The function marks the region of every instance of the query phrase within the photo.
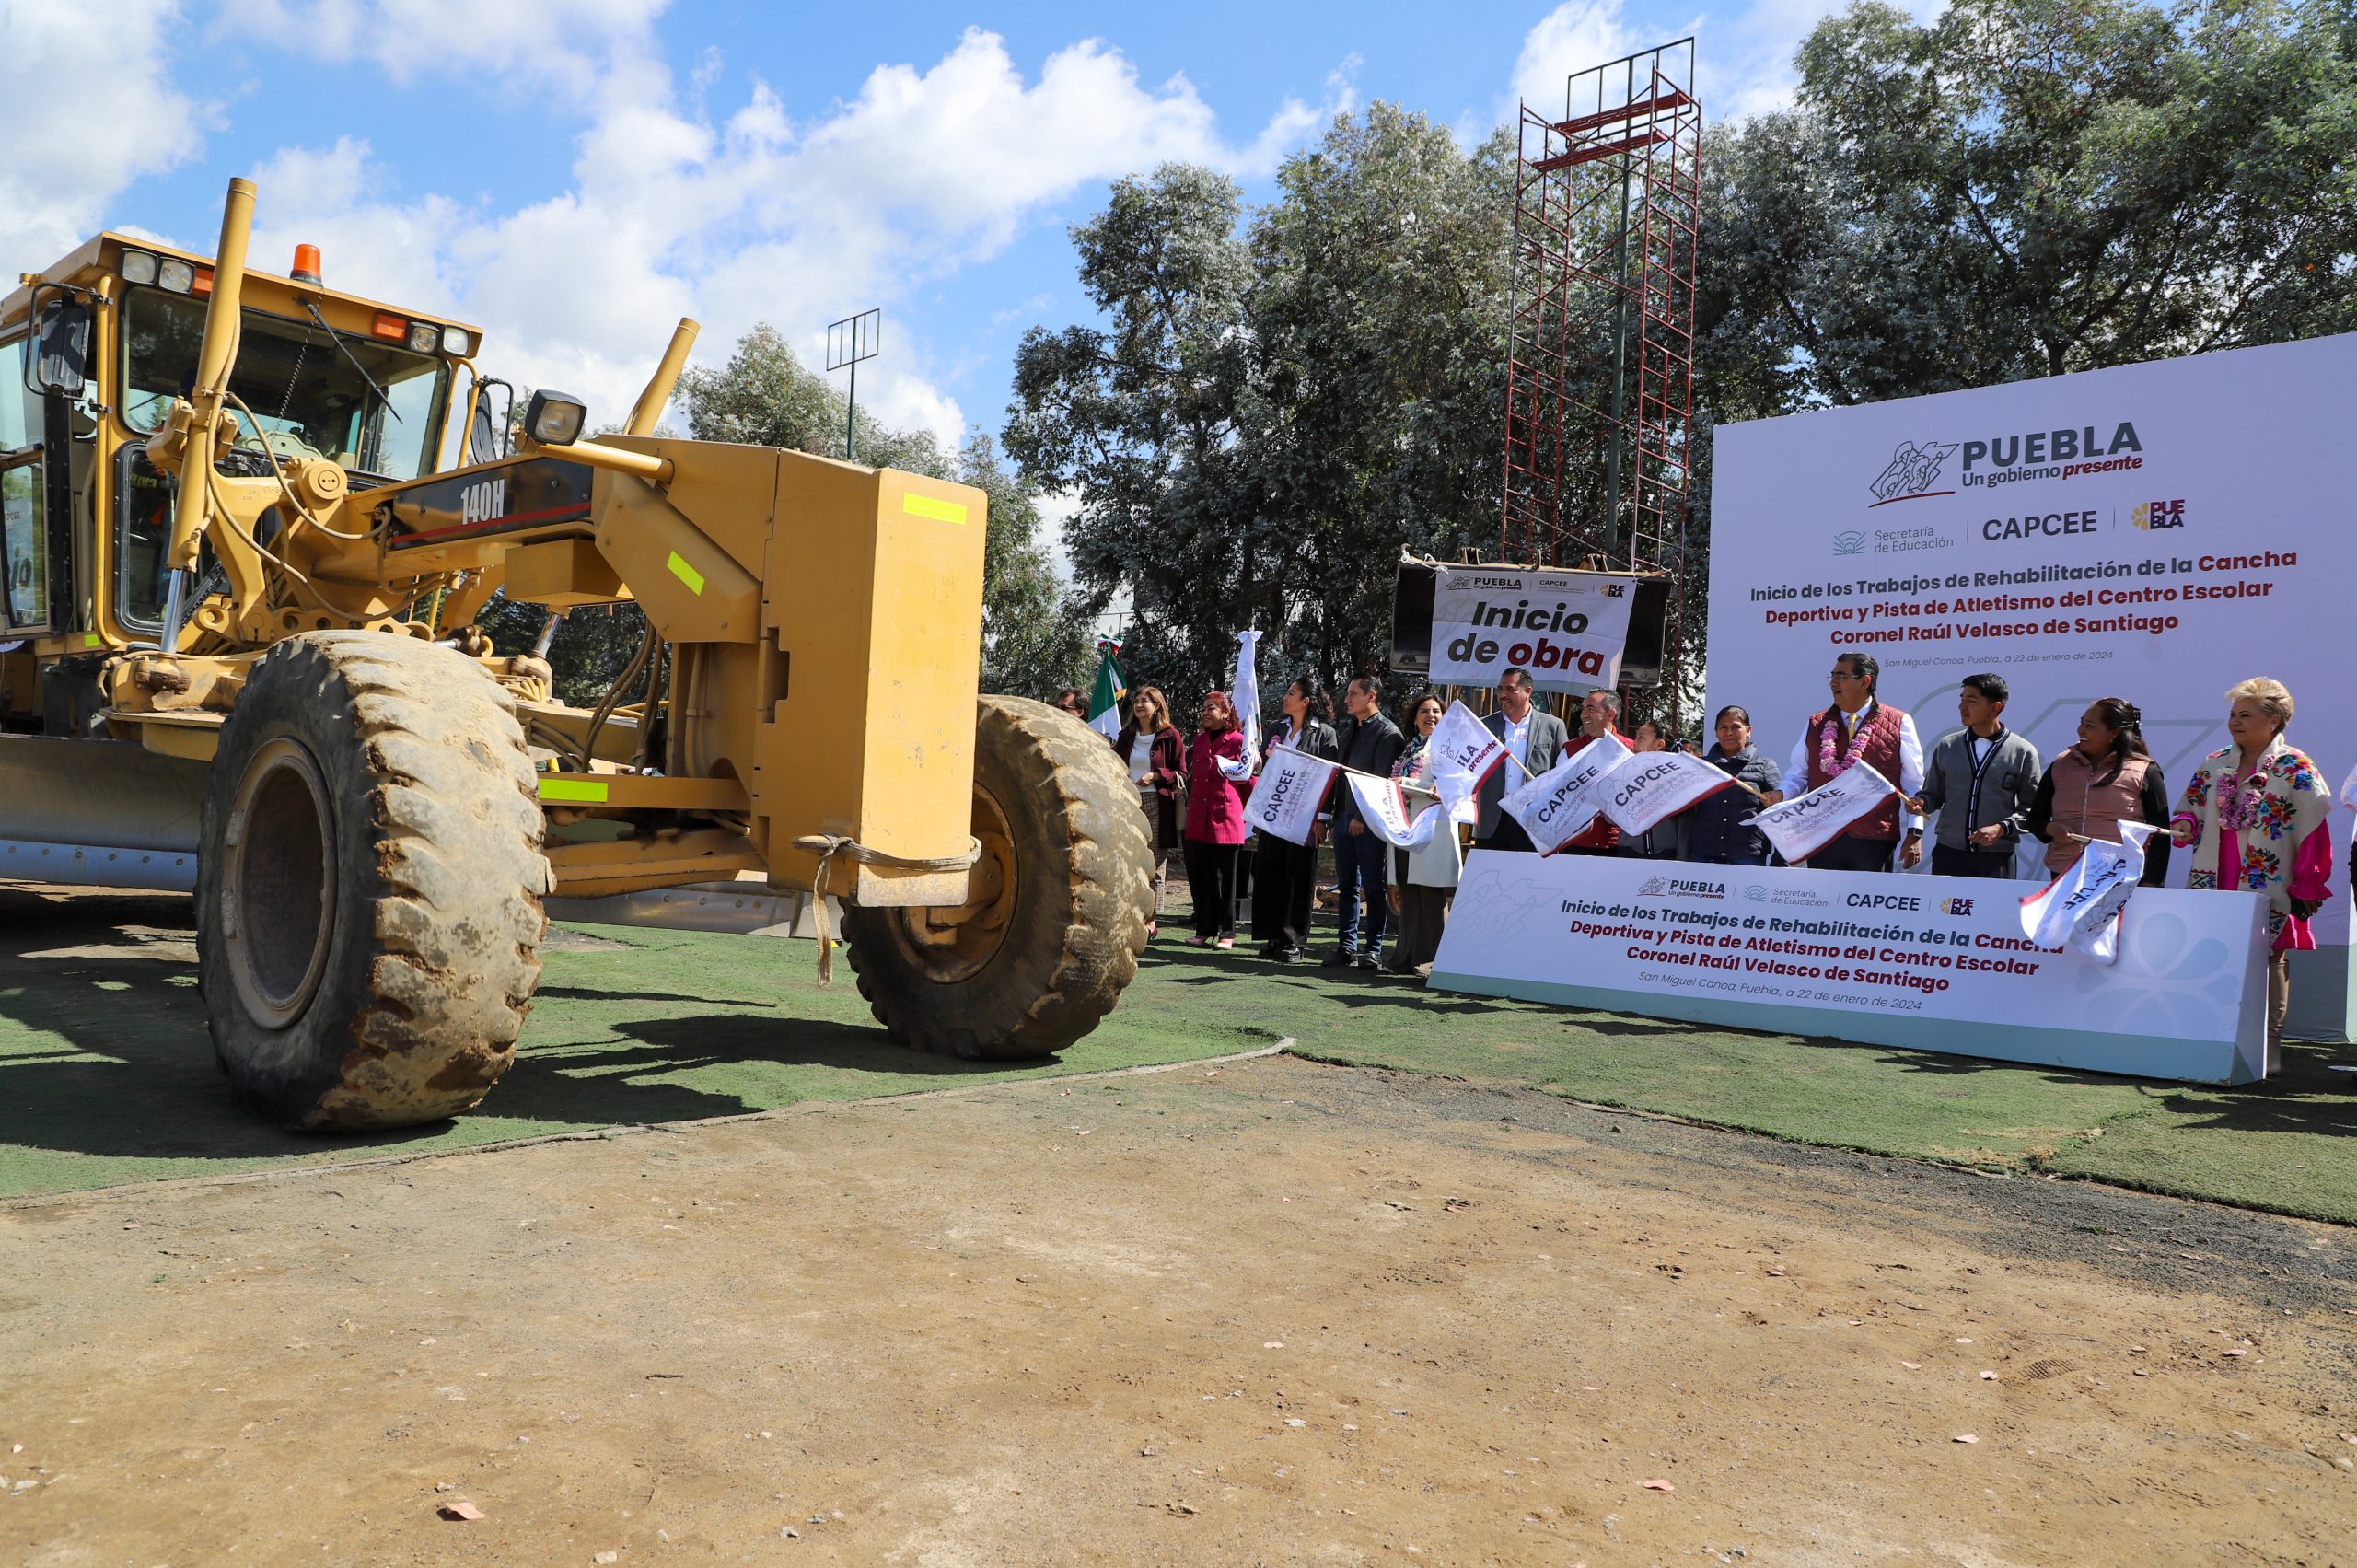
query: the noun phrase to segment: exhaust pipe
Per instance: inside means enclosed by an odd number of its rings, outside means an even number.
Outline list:
[[[241,295],[256,189],[251,182],[239,177],[229,183],[194,382],[188,401],[176,402],[165,427],[148,442],[149,458],[158,468],[184,479],[187,463],[192,460],[210,467],[215,459],[215,438],[239,338]],[[193,572],[212,517],[209,484],[180,482],[166,563],[174,572]]]

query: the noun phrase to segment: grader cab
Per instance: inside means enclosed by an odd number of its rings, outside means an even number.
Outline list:
[[[237,1091],[286,1124],[331,1128],[395,1127],[469,1109],[507,1069],[537,981],[546,896],[608,896],[742,877],[837,900],[860,990],[895,1040],[972,1059],[1050,1054],[1092,1029],[1133,975],[1149,911],[1145,831],[1125,774],[1100,737],[1025,699],[978,695],[984,496],[970,487],[789,451],[655,436],[695,328],[684,321],[621,433],[591,439],[577,399],[536,394],[511,452],[497,383],[475,373],[472,327],[327,289],[308,246],[284,278],[246,268],[253,187],[233,180],[215,258],[104,233],[0,300],[0,879],[193,890],[201,985],[218,1060]],[[634,600],[649,628],[636,658],[594,708],[554,702],[544,647],[495,648],[473,621],[498,593],[560,612]]]

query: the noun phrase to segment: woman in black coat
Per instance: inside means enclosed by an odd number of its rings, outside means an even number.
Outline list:
[[[1255,938],[1262,944],[1262,957],[1282,963],[1301,962],[1307,957],[1318,852],[1327,826],[1322,814],[1306,845],[1260,834],[1254,858],[1251,903]],[[1272,736],[1262,755],[1280,747],[1292,747],[1313,757],[1340,761],[1340,740],[1332,723],[1333,702],[1317,675],[1304,673],[1288,685],[1282,699],[1287,722],[1283,732]]]
[[[1169,857],[1180,848],[1182,821],[1178,797],[1187,765],[1184,738],[1170,721],[1167,701],[1159,688],[1146,685],[1132,695],[1129,719],[1111,743],[1128,771],[1146,818],[1152,855],[1153,915],[1148,923],[1149,937],[1158,934],[1158,920],[1164,902]]]
[[[1763,833],[1743,823],[1764,807],[1780,801],[1781,775],[1774,761],[1753,748],[1751,723],[1747,710],[1733,704],[1720,710],[1714,725],[1716,739],[1704,759],[1750,787],[1724,790],[1695,804],[1686,815],[1687,859],[1712,864],[1766,865],[1771,847]]]

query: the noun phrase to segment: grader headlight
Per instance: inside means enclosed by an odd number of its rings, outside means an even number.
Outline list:
[[[528,406],[526,429],[532,440],[544,446],[570,445],[577,440],[586,425],[587,409],[582,401],[561,392],[540,391],[534,394]]]

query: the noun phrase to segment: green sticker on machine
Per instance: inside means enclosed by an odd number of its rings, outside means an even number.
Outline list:
[[[671,552],[667,563],[669,571],[691,589],[691,593],[701,596],[705,587],[706,578],[676,552]]]
[[[574,777],[544,776],[539,782],[538,792],[540,799],[545,802],[587,804],[604,804],[610,799],[608,784]]]

